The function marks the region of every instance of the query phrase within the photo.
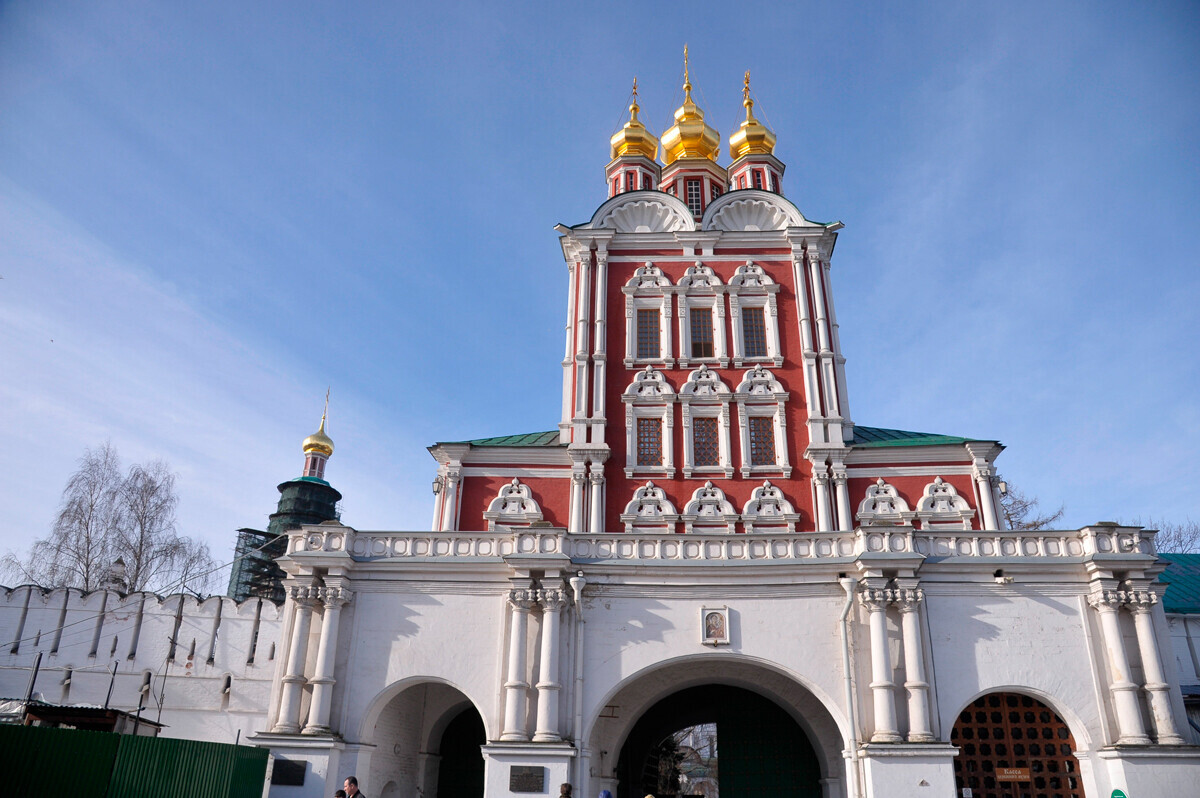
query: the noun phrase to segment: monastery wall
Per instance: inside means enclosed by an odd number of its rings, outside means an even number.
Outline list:
[[[162,736],[229,742],[263,728],[281,627],[282,608],[259,598],[238,603],[226,597],[160,596],[150,593],[121,594],[106,590],[85,593],[73,588],[47,590],[27,585],[0,589],[0,697],[23,698],[37,654],[43,654],[34,692],[48,703],[104,705],[112,682],[111,707],[135,713],[141,705],[143,718],[159,720],[167,725]],[[115,661],[116,677],[110,676]]]

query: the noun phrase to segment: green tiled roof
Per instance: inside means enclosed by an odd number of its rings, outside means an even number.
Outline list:
[[[560,434],[558,430],[521,434],[477,439],[466,441],[473,446],[486,447],[539,447],[560,446],[559,439]]]
[[[1159,553],[1159,557],[1169,563],[1165,571],[1158,578],[1169,585],[1163,600],[1164,610],[1169,613],[1200,613],[1200,554]]]
[[[975,439],[929,433],[870,427],[855,425],[852,445],[857,448],[867,448],[909,446],[953,445],[978,440]]]

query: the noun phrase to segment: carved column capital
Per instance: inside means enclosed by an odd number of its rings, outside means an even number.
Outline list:
[[[918,587],[911,588],[901,588],[893,591],[895,596],[894,601],[901,613],[912,612],[918,609],[919,605],[924,599],[924,590]]]
[[[570,602],[569,594],[565,590],[556,588],[554,589],[542,589],[537,591],[538,595],[538,602],[545,611],[557,612],[566,607]]]
[[[538,592],[536,589],[524,588],[515,588],[510,591],[508,599],[509,604],[516,610],[528,610],[537,604]]]
[[[1134,590],[1125,592],[1126,603],[1134,614],[1150,612],[1158,601],[1158,597],[1153,591],[1147,590]]]
[[[288,587],[288,597],[297,604],[303,607],[313,608],[323,600],[323,588],[310,585],[292,585]]]
[[[1088,597],[1089,604],[1095,609],[1100,612],[1115,612],[1126,602],[1126,596],[1124,591],[1114,590],[1097,590]]]
[[[860,600],[864,607],[871,611],[879,611],[886,610],[887,606],[895,600],[897,591],[887,588],[872,588],[868,587],[861,590],[860,595]]]
[[[328,587],[323,589],[323,596],[324,606],[331,609],[335,608],[339,608],[345,604],[350,602],[353,596],[352,592],[342,587]]]

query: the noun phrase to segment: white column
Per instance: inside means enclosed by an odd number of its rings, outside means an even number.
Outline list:
[[[606,408],[605,394],[606,388],[606,337],[607,321],[606,317],[607,289],[607,254],[602,250],[598,250],[595,278],[595,295],[593,353],[593,397],[591,419],[590,442],[595,444],[604,443]]]
[[[589,476],[591,492],[590,501],[590,514],[589,533],[593,535],[603,534],[604,528],[604,463],[593,461],[589,467]]]
[[[848,531],[854,529],[850,505],[850,499],[848,489],[848,474],[843,464],[835,463],[832,470],[832,477],[835,488],[836,511],[838,522],[837,530]]]
[[[584,470],[585,466],[582,462],[577,462],[573,467],[573,472],[571,476],[571,488],[569,506],[568,533],[573,534],[584,534],[584,509],[586,474]]]
[[[886,611],[894,591],[882,588],[865,588],[860,597],[869,614],[871,648],[872,678],[870,685],[873,695],[875,730],[871,737],[871,742],[901,742],[902,738],[897,729],[894,688],[887,637]]]
[[[931,729],[928,697],[929,685],[925,678],[922,639],[920,625],[919,607],[924,597],[923,590],[917,587],[899,589],[897,601],[901,617],[906,677],[904,686],[906,690],[909,721],[909,728],[907,738],[909,742],[933,742],[934,738]]]
[[[1152,591],[1136,591],[1129,596],[1128,605],[1134,617],[1140,655],[1146,681],[1144,688],[1148,694],[1157,742],[1163,745],[1181,745],[1185,744],[1175,725],[1171,707],[1169,687],[1165,679],[1156,641],[1153,625],[1152,610],[1158,599]]]
[[[991,480],[992,470],[988,465],[975,465],[974,470],[974,477],[977,482],[981,513],[981,522],[983,530],[998,530],[999,526],[996,508],[993,502],[993,489]]]
[[[308,723],[302,733],[325,735],[333,733],[329,724],[333,686],[336,682],[334,674],[338,629],[341,608],[350,598],[351,594],[339,584],[342,580],[326,578],[326,587],[323,592],[324,610],[314,676],[311,682],[313,686],[311,709]]]
[[[294,585],[289,588],[289,597],[295,606],[295,620],[286,673],[282,679],[283,685],[279,715],[272,732],[293,734],[300,731],[299,716],[302,686],[305,682],[304,671],[307,655],[308,640],[313,607],[315,603],[316,587]]]
[[[541,589],[539,593],[539,602],[543,609],[541,636],[540,678],[536,686],[538,693],[536,728],[533,738],[534,742],[558,742],[562,739],[559,730],[559,699],[561,688],[559,677],[559,638],[560,612],[568,603],[567,595],[563,589]]]
[[[1146,734],[1137,697],[1138,687],[1132,681],[1119,623],[1118,610],[1125,597],[1117,591],[1099,589],[1089,598],[1089,602],[1099,613],[1101,630],[1111,675],[1110,691],[1116,713],[1120,744],[1149,744],[1150,740]]]
[[[461,480],[460,474],[456,470],[447,473],[444,482],[444,494],[441,530],[445,531],[454,530],[457,509],[458,487]]]
[[[529,611],[535,603],[535,591],[525,588],[517,588],[510,591],[511,621],[507,679],[504,684],[505,694],[505,707],[504,726],[501,739],[508,741],[528,741],[527,720],[527,702],[529,685],[526,670],[527,631]]]
[[[823,464],[814,464],[813,481],[816,498],[817,511],[816,526],[816,531],[829,531],[833,528],[830,514],[827,467]]]

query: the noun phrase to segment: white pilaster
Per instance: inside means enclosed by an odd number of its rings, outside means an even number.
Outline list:
[[[832,468],[832,479],[834,486],[836,512],[838,523],[837,530],[848,531],[854,529],[848,487],[848,473],[843,463],[835,462]]]
[[[558,742],[562,739],[559,730],[559,701],[561,686],[559,675],[559,640],[560,612],[568,604],[567,593],[561,589],[540,589],[538,593],[538,599],[543,611],[541,635],[540,677],[536,687],[538,692],[537,719],[533,742]]]
[[[535,603],[535,591],[527,588],[516,588],[510,591],[511,622],[510,629],[507,678],[504,684],[505,694],[505,709],[504,724],[501,740],[510,741],[528,741],[527,718],[527,705],[529,684],[527,674],[527,635],[529,611]]]
[[[827,472],[827,467],[823,464],[815,464],[812,477],[815,494],[817,515],[816,522],[816,531],[828,531],[833,528],[830,509],[829,480]]]
[[[872,680],[869,686],[873,695],[875,729],[871,737],[871,742],[900,742],[902,738],[897,729],[894,689],[888,645],[886,611],[895,591],[884,588],[868,587],[863,589],[860,599],[869,612],[870,646],[872,669]]]
[[[1144,688],[1149,697],[1156,738],[1159,745],[1183,745],[1185,742],[1176,728],[1171,708],[1170,689],[1165,679],[1153,626],[1152,612],[1158,598],[1152,591],[1144,590],[1130,593],[1127,600],[1134,619],[1139,650],[1146,682]]]
[[[568,533],[573,534],[583,534],[585,530],[584,525],[584,512],[585,486],[587,479],[585,470],[586,466],[583,462],[576,462],[573,467],[571,478],[571,489],[569,503],[569,510]]]
[[[303,734],[330,734],[330,713],[332,690],[335,683],[334,671],[339,621],[342,606],[350,600],[352,594],[342,586],[344,579],[327,577],[321,597],[325,603],[314,676],[311,682],[313,686],[311,710],[309,714],[309,722],[303,730]]]
[[[601,534],[604,530],[604,520],[603,516],[604,502],[604,466],[602,462],[592,462],[589,467],[590,494],[590,508],[589,533],[594,535]]]
[[[1145,731],[1137,696],[1138,687],[1130,679],[1130,671],[1119,624],[1118,611],[1125,597],[1117,591],[1098,589],[1088,599],[1099,615],[1102,637],[1107,656],[1111,678],[1110,691],[1116,714],[1119,736],[1118,743],[1143,745],[1151,743]]]
[[[308,641],[313,607],[317,599],[317,588],[310,585],[294,585],[289,587],[289,598],[295,607],[295,618],[286,674],[282,677],[283,686],[278,720],[272,731],[276,733],[296,733],[300,731],[299,719],[301,692],[305,681],[304,671],[307,658]]]
[[[930,722],[929,699],[929,685],[925,678],[924,661],[919,609],[924,597],[923,590],[915,585],[898,589],[896,602],[900,611],[906,678],[904,686],[906,691],[909,723],[907,742],[934,742]]]

